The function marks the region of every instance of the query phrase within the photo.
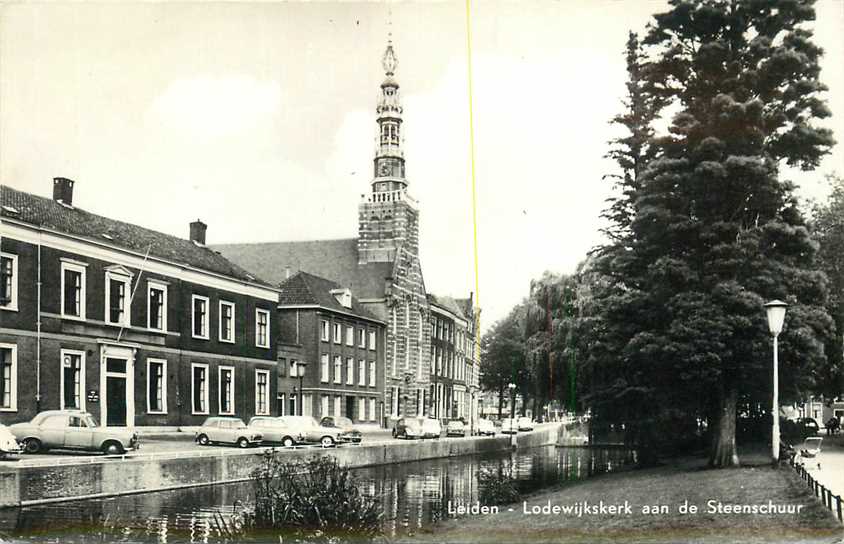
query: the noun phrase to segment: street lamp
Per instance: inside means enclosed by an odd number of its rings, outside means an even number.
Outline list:
[[[296,374],[299,380],[299,416],[303,415],[304,398],[302,386],[303,378],[305,374],[306,368],[305,370],[306,364],[301,362],[297,362],[296,367]]]
[[[516,385],[511,382],[507,386],[510,392],[511,399],[510,412],[510,416],[512,420],[515,415],[515,393]]]
[[[773,369],[772,414],[772,460],[775,467],[779,464],[780,437],[778,396],[778,336],[782,330],[786,311],[788,304],[779,300],[775,300],[763,305],[766,309],[769,329],[773,337]]]

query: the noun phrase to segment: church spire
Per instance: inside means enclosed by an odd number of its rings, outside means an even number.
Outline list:
[[[402,146],[401,130],[403,109],[401,103],[398,84],[394,77],[398,62],[390,37],[382,59],[382,64],[385,74],[376,108],[378,129],[378,139],[374,162],[374,178],[372,183],[373,193],[386,192],[406,189],[407,183],[405,176],[405,164]]]

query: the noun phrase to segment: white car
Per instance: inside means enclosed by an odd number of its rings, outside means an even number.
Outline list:
[[[208,417],[195,435],[195,440],[198,444],[203,446],[215,443],[234,444],[241,448],[246,448],[252,445],[257,445],[261,443],[263,437],[261,432],[247,426],[240,418],[234,417]]]
[[[4,425],[0,424],[0,458],[5,458],[11,454],[17,454],[21,453],[21,448],[12,432]]]
[[[463,437],[466,433],[465,424],[460,420],[452,420],[447,423],[446,430],[446,436],[449,437],[454,436],[458,436]]]
[[[516,434],[518,431],[518,426],[517,421],[511,418],[507,418],[502,420],[501,425],[501,433],[506,434]]]
[[[440,420],[426,417],[420,419],[422,420],[421,433],[421,438],[440,438],[442,431],[442,426]]]
[[[517,419],[517,427],[519,431],[528,431],[533,430],[534,426],[533,420],[529,417],[524,416]]]
[[[491,420],[487,419],[478,419],[476,427],[476,434],[481,435],[490,436],[494,436],[496,433],[495,425]]]

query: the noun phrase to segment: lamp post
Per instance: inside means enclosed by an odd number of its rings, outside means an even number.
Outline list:
[[[778,466],[779,459],[780,439],[778,389],[778,336],[782,330],[785,316],[788,305],[784,302],[778,300],[774,300],[764,305],[766,309],[769,329],[773,337],[773,364],[772,409],[772,462],[775,468]]]
[[[515,393],[516,385],[510,381],[507,386],[510,392],[511,401],[510,410],[510,418],[513,419],[515,415]]]
[[[297,362],[296,369],[296,373],[299,380],[299,416],[303,415],[304,399],[303,391],[302,387],[303,379],[306,370],[305,367],[305,363]]]

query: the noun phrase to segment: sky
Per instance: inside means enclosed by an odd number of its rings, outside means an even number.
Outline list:
[[[376,133],[375,106],[383,73],[380,61],[390,32],[399,62],[396,76],[403,95],[405,152],[410,191],[420,202],[420,252],[427,291],[461,298],[476,290],[474,267],[466,4],[461,2],[343,3],[165,3],[4,3],[0,0],[0,180],[5,185],[50,197],[53,176],[76,180],[74,204],[89,211],[187,238],[189,222],[198,218],[207,223],[209,244],[343,238],[357,236],[357,204],[370,185]],[[478,283],[484,330],[528,294],[530,281],[547,270],[569,274],[601,240],[599,216],[612,189],[601,177],[615,169],[603,156],[615,132],[608,121],[620,111],[625,79],[623,52],[628,30],[643,31],[652,14],[665,9],[663,0],[582,0],[515,2],[489,0],[471,4],[475,180],[477,185]],[[833,118],[825,123],[844,142],[844,1],[819,0],[815,41],[827,51],[821,70]],[[839,144],[814,173],[785,171],[783,176],[798,183],[804,199],[825,197],[824,174],[844,171],[844,152]]]

